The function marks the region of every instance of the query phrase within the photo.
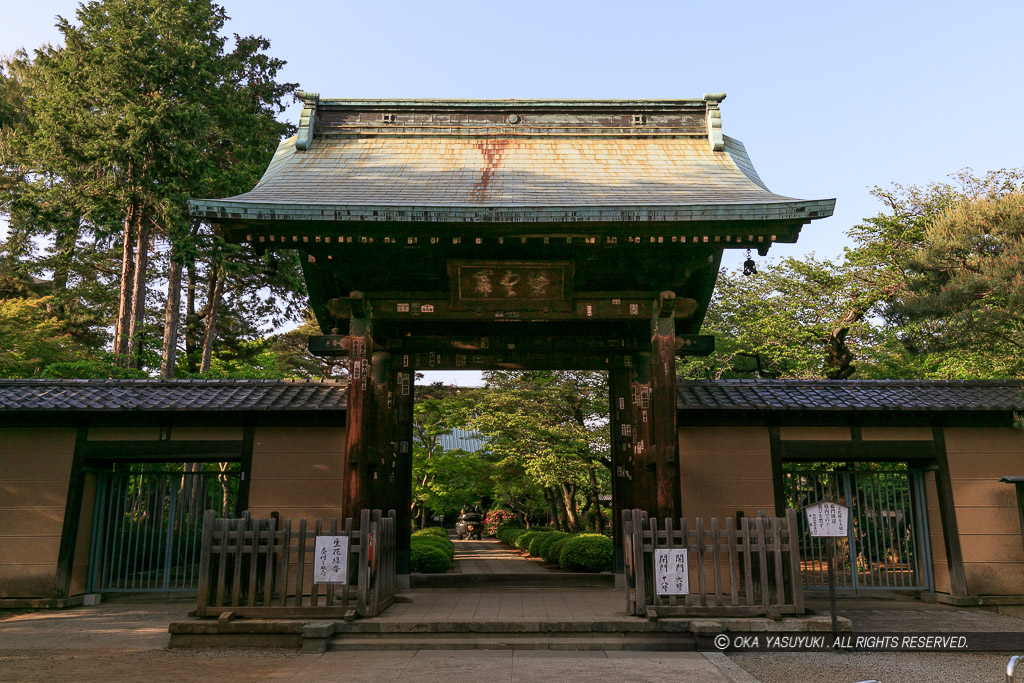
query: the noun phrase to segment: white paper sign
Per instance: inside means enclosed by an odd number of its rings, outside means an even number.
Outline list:
[[[346,584],[348,575],[349,540],[348,536],[317,536],[315,543],[313,583],[322,583]]]
[[[846,537],[848,533],[849,507],[827,501],[822,501],[804,507],[809,532],[812,537]]]
[[[655,563],[654,574],[657,595],[684,595],[689,594],[689,581],[687,557],[687,551],[683,549],[655,549],[654,554]]]

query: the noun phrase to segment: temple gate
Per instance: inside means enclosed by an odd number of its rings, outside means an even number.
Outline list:
[[[751,164],[741,142],[722,135],[719,93],[692,100],[614,101],[329,100],[314,93],[298,93],[304,104],[297,136],[282,143],[257,187],[235,198],[191,200],[192,216],[219,224],[230,240],[251,242],[257,249],[299,249],[313,310],[325,335],[309,338],[312,352],[350,358],[344,509],[349,516],[364,508],[396,509],[400,573],[407,567],[410,498],[414,378],[416,370],[533,369],[603,370],[609,373],[615,539],[621,549],[621,509],[642,509],[657,517],[680,517],[675,361],[678,355],[711,353],[714,338],[698,334],[712,291],[724,249],[753,249],[763,256],[774,242],[794,243],[804,223],[832,215],[834,200],[796,200],[769,192]]]

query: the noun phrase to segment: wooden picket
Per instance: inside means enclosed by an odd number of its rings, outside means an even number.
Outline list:
[[[763,516],[740,519],[738,527],[731,518],[726,518],[723,527],[715,517],[707,529],[702,518],[695,519],[692,527],[686,518],[678,519],[678,530],[672,519],[656,520],[640,510],[623,510],[623,536],[628,614],[654,618],[673,616],[757,616],[776,612],[780,614],[804,614],[804,599],[800,572],[799,529],[795,510],[789,509],[785,517],[773,518]],[[662,596],[657,594],[654,578],[654,550],[686,548],[691,585],[690,594],[683,596]]]
[[[214,511],[207,511],[204,518],[198,597],[196,615],[202,617],[216,616],[228,612],[247,617],[330,617],[347,618],[376,616],[394,601],[396,589],[395,566],[395,511],[364,510],[360,514],[358,527],[354,527],[352,518],[327,520],[315,519],[311,530],[306,519],[300,519],[295,530],[291,519],[254,518],[247,512],[237,519],[216,518]],[[321,535],[349,537],[349,580],[345,585],[312,583],[316,537]]]

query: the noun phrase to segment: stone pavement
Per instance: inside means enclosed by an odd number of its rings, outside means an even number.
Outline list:
[[[194,606],[191,600],[152,601],[114,600],[95,606],[4,617],[0,611],[0,681],[32,681],[55,680],[96,681],[136,680],[161,681],[204,680],[246,681],[414,681],[418,683],[458,683],[464,681],[526,681],[551,680],[592,683],[604,681],[670,681],[728,683],[755,681],[723,655],[688,652],[614,652],[486,651],[407,651],[329,652],[321,654],[301,654],[288,650],[167,650],[167,623],[183,619]]]
[[[609,589],[550,590],[533,589],[467,590],[417,590],[404,593],[409,602],[394,604],[376,618],[382,622],[405,621],[505,621],[539,619],[578,621],[582,620],[611,621],[636,619],[625,614],[626,601],[624,591]]]
[[[509,546],[492,537],[481,541],[452,539],[455,547],[454,561],[450,573],[481,574],[498,574],[549,573],[556,570],[546,568],[538,558],[530,558],[519,555],[511,550]]]

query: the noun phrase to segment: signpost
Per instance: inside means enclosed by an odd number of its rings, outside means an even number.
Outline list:
[[[834,550],[835,542],[831,539],[848,537],[849,508],[840,504],[829,501],[821,501],[804,507],[808,527],[811,537],[823,537],[829,539],[826,543],[826,551],[832,628],[833,636],[837,636],[838,632],[836,613],[836,585],[834,563]]]
[[[317,584],[324,583],[347,584],[348,573],[349,537],[345,536],[321,536],[316,537],[315,545],[313,582]]]
[[[655,587],[658,595],[689,595],[689,581],[687,555],[687,549],[655,549],[654,553],[655,567]]]

